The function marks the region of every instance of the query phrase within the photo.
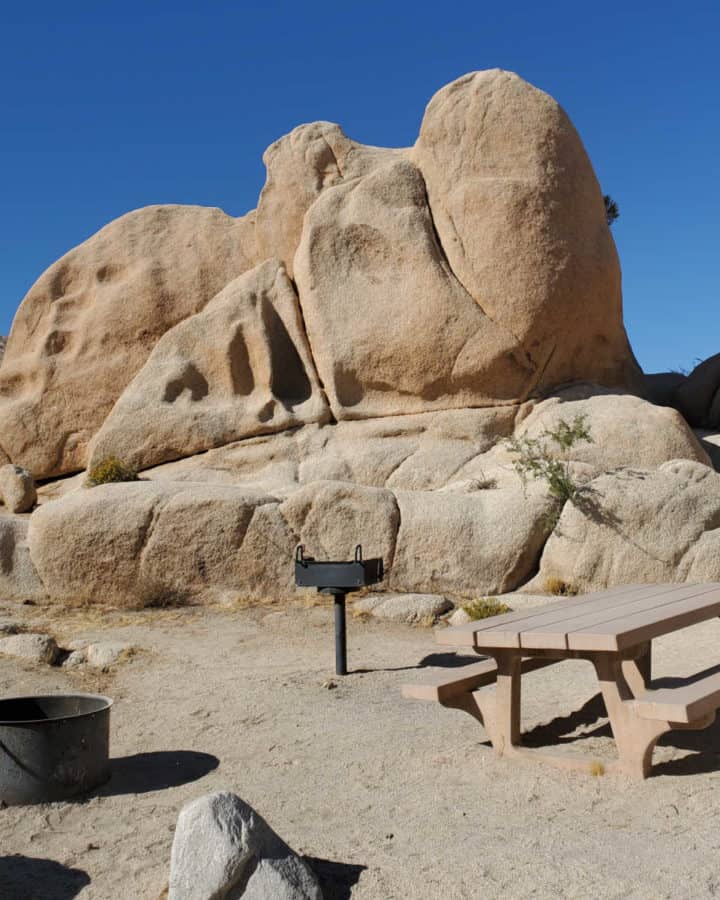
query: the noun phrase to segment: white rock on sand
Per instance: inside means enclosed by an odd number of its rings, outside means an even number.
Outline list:
[[[315,900],[322,900],[322,894],[315,877],[308,867],[272,830],[262,817],[236,795],[228,792],[218,792],[198,799],[184,807],[180,813],[173,843],[168,900]]]
[[[53,664],[59,652],[55,639],[51,635],[32,633],[22,633],[0,638],[0,654],[12,656],[39,663]]]

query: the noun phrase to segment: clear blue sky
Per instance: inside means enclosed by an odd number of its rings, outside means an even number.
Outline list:
[[[467,71],[492,67],[510,68],[556,97],[570,114],[586,145],[603,188],[618,201],[622,215],[614,229],[623,267],[626,326],[639,359],[646,371],[692,367],[694,359],[720,351],[718,219],[720,215],[720,80],[717,69],[720,3],[517,2],[508,7],[496,2],[306,2],[266,3],[108,0],[20,3],[0,0],[0,333],[6,333],[23,294],[50,263],[112,219],[135,207],[164,202],[214,205],[238,216],[254,206],[265,176],[260,155],[270,142],[302,122],[323,119],[339,122],[351,137],[373,145],[402,146],[414,142],[426,102],[439,87]]]

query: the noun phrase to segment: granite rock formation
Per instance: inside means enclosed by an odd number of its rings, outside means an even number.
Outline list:
[[[538,578],[565,578],[587,588],[624,580],[720,578],[712,550],[720,485],[707,453],[673,404],[701,425],[713,422],[720,376],[711,360],[696,378],[703,390],[685,391],[691,380],[654,385],[668,402],[659,407],[641,398],[646,389],[623,326],[619,264],[597,180],[579,137],[558,103],[511,72],[492,70],[461,77],[432,98],[412,149],[363,147],[329,122],[301,126],[271,145],[264,157],[268,175],[256,210],[237,220],[214,208],[153,206],[124,215],[58,261],[34,285],[17,312],[0,372],[0,463],[22,466],[40,480],[39,507],[28,517],[0,509],[0,597],[126,605],[293,596],[291,553],[300,541],[316,556],[348,556],[358,542],[387,563],[386,590],[462,598],[514,590]],[[578,415],[584,416],[594,442],[575,446],[566,459],[584,502],[567,505],[555,525],[554,502],[543,482],[520,483],[505,438],[536,438]],[[82,476],[61,479],[111,456],[141,469],[141,481],[88,488]],[[637,548],[636,531],[649,546],[654,522],[663,520],[662,560],[649,561]]]

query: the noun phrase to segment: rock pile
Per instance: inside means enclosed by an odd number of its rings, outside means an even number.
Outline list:
[[[520,485],[502,438],[536,436],[581,412],[595,441],[572,452],[572,472],[597,495],[618,469],[630,467],[669,477],[663,466],[679,459],[707,468],[710,459],[677,410],[642,401],[643,381],[623,327],[619,265],[598,184],[580,139],[559,104],[512,73],[494,70],[463,76],[431,99],[412,149],[383,149],[358,145],[331,122],[300,126],[271,146],[264,156],[268,176],[256,210],[237,220],[216,209],[158,205],[124,215],[58,261],[32,287],[17,313],[0,373],[0,462],[25,467],[37,479],[69,475],[113,456],[141,470],[141,481],[86,489],[76,478],[44,488],[31,520],[0,516],[0,596],[16,599],[42,597],[127,604],[293,595],[291,551],[301,541],[317,556],[348,556],[357,542],[386,561],[390,591],[456,597],[512,591],[535,575],[545,543],[544,572],[564,550],[548,513],[554,503],[543,484]],[[598,586],[616,573],[586,562],[577,579]],[[685,506],[699,540],[712,529],[712,520]],[[587,538],[593,548],[616,538],[604,530]],[[638,577],[656,570],[638,563]]]

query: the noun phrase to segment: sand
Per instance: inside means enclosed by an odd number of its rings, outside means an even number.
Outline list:
[[[166,886],[173,830],[181,805],[207,792],[229,788],[254,806],[295,850],[308,858],[320,875],[326,898],[456,900],[463,898],[700,898],[720,895],[720,804],[720,728],[671,735],[656,749],[654,776],[643,783],[615,775],[593,776],[494,757],[477,722],[465,713],[399,698],[400,683],[424,677],[428,665],[458,662],[435,643],[431,629],[352,620],[349,625],[350,677],[334,679],[330,607],[187,609],[133,613],[4,607],[0,613],[52,631],[62,641],[85,636],[127,641],[139,647],[137,654],[108,673],[88,674],[0,658],[0,695],[72,690],[104,691],[114,698],[111,751],[115,773],[110,782],[85,801],[0,810],[0,898],[111,900],[161,897]],[[577,742],[593,758],[614,752],[605,719],[581,713],[597,691],[593,671],[585,662],[568,662],[528,676],[524,682],[523,726],[534,737],[556,742],[573,730],[585,736]],[[687,674],[716,662],[720,622],[713,621],[656,642],[656,674]]]

